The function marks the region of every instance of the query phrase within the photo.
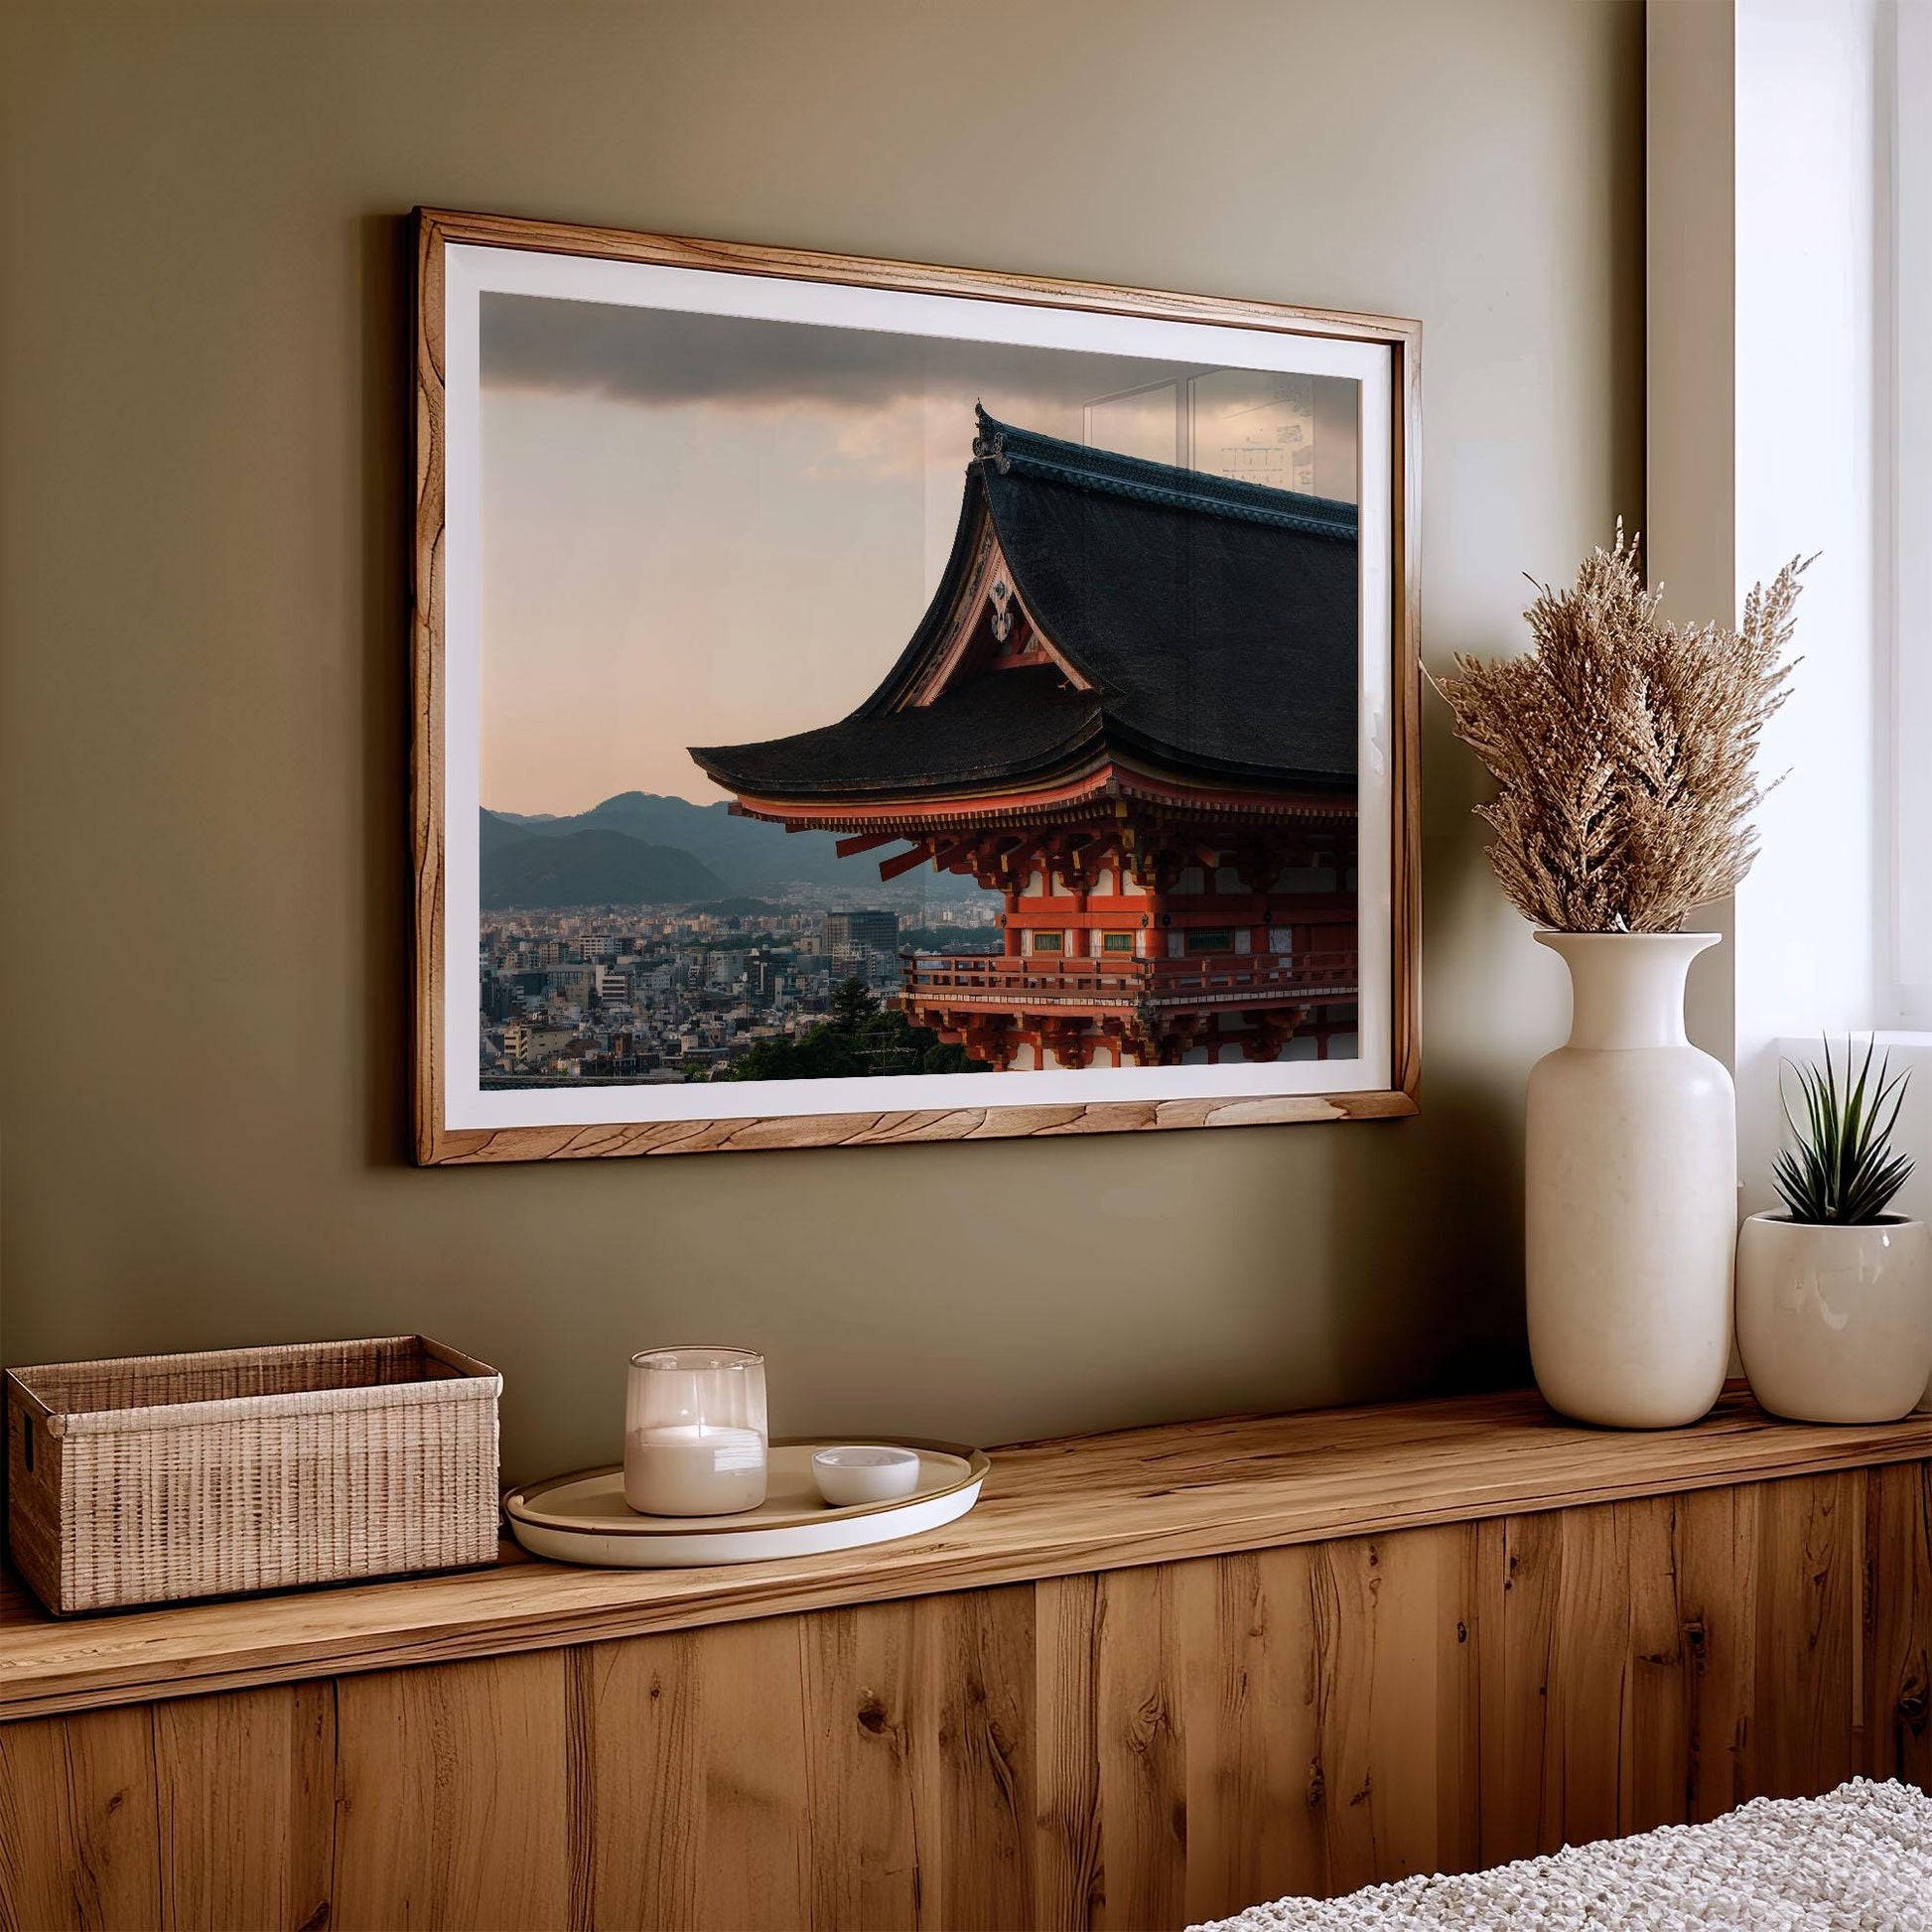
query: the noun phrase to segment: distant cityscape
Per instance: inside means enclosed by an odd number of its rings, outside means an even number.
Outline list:
[[[706,902],[484,910],[480,945],[480,1080],[483,1090],[507,1090],[587,1084],[657,1084],[751,1077],[808,1077],[825,1072],[975,1070],[959,1051],[904,1024],[897,1011],[903,978],[901,952],[999,952],[996,896],[910,907],[854,907],[826,888],[798,884],[767,897],[739,897]],[[857,1062],[828,1061],[813,1049],[836,1029],[844,1040],[864,1040]]]

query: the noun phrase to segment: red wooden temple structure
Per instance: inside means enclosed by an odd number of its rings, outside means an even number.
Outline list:
[[[1356,509],[1349,505],[1100,452],[999,423],[981,413],[951,559],[924,619],[878,690],[845,721],[783,739],[691,753],[743,813],[801,829],[835,830],[842,856],[901,846],[878,865],[883,881],[929,863],[1003,894],[1003,954],[908,954],[902,999],[907,1016],[1000,1069],[1274,1060],[1286,1051],[1352,1054],[1358,985],[1355,880],[1358,617]]]

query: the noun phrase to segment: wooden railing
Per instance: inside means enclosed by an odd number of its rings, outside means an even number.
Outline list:
[[[1189,958],[1078,957],[913,954],[904,958],[905,992],[917,999],[943,1003],[1012,1005],[1032,999],[1049,1003],[1166,1006],[1320,999],[1353,999],[1358,993],[1359,958],[1355,950],[1296,954],[1219,954]]]

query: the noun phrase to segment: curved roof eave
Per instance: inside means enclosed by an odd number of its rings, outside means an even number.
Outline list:
[[[1137,758],[1166,766],[1173,775],[1183,778],[1189,772],[1213,773],[1282,788],[1331,791],[1352,796],[1358,790],[1358,773],[1354,770],[1319,770],[1310,767],[1291,767],[1225,759],[1172,744],[1139,730],[1112,712],[1104,713],[1107,749],[1129,759]]]

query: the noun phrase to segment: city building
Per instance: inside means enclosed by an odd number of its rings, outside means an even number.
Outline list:
[[[927,614],[876,692],[846,720],[784,739],[692,751],[695,761],[753,817],[839,833],[842,857],[899,845],[878,868],[883,882],[928,863],[1004,895],[1002,954],[917,954],[906,962],[901,1000],[908,1017],[999,1068],[1272,1060],[1291,1050],[1324,1057],[1356,1028],[1357,520],[1353,505],[1089,449],[1001,423],[981,411],[954,549]]]
[[[833,967],[866,977],[870,960],[877,956],[893,962],[896,973],[898,942],[898,920],[892,910],[862,909],[829,911],[823,918],[823,940],[825,952]]]

